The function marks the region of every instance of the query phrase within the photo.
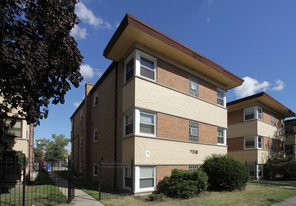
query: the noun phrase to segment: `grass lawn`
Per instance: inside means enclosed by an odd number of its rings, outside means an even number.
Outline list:
[[[115,199],[109,199],[100,201],[106,206],[117,205],[152,205],[150,204],[157,205],[204,205],[270,205],[283,200],[291,197],[296,196],[296,190],[288,189],[277,187],[257,185],[252,185],[248,184],[245,191],[223,192],[205,192],[201,193],[198,197],[185,200],[166,198],[161,201],[149,202],[151,201],[146,201],[144,197],[135,198],[128,196],[122,197]]]
[[[264,184],[274,185],[287,186],[296,187],[296,181],[279,181],[263,180],[253,180],[249,182],[253,183]]]

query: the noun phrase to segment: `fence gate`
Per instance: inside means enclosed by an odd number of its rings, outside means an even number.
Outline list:
[[[133,180],[134,163],[133,161],[127,162],[104,162],[100,160],[99,159],[98,168],[98,177],[99,187],[98,185],[99,193],[99,200],[111,198],[124,195],[128,195],[133,193],[133,187],[134,183]]]
[[[0,206],[5,205],[55,205],[70,202],[74,197],[74,186],[72,185],[74,173],[73,161],[69,160],[69,161],[51,163],[42,161],[36,162],[28,162],[25,156],[23,160],[16,158],[3,158],[0,162]]]

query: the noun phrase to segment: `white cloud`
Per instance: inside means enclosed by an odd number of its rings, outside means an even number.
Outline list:
[[[211,20],[210,16],[209,18],[208,16],[206,20],[207,22],[208,24]]]
[[[82,2],[79,2],[76,6],[76,13],[79,18],[80,19],[88,24],[89,24],[95,27],[105,28],[110,29],[112,28],[111,24],[106,21],[105,21],[101,18],[96,17],[92,11],[93,10],[88,9]]]
[[[76,107],[78,107],[79,106],[81,102],[75,102],[72,104]]]
[[[276,84],[272,89],[272,90],[276,91],[280,91],[284,89],[284,82],[282,80],[278,80],[277,79]]]
[[[272,84],[271,84],[267,81],[260,82],[257,80],[253,78],[247,76],[242,79],[244,79],[244,83],[240,86],[235,88],[234,91],[234,92],[237,97],[237,98],[241,98],[252,95],[259,92],[264,91],[270,90],[273,91],[280,91],[284,89],[284,82],[281,80],[277,80],[275,84],[276,85],[272,87]]]
[[[85,39],[87,34],[86,32],[86,28],[81,28],[77,25],[75,25],[75,26],[71,31],[71,35],[77,39]]]
[[[95,73],[93,68],[89,65],[87,64],[83,64],[82,66],[81,64],[80,71],[80,72],[84,78],[85,79],[90,78],[90,79],[94,77]]]
[[[239,98],[242,98],[247,96],[252,95],[260,91],[266,91],[270,85],[270,83],[266,81],[264,81],[261,83],[257,80],[247,76],[242,79],[244,79],[244,83],[240,86],[235,88],[234,91],[235,95]]]

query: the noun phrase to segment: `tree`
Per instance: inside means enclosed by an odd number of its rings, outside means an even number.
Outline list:
[[[2,103],[0,100],[0,113],[5,118],[12,109],[16,109],[15,117],[18,115],[26,118],[29,123],[40,124],[40,119],[48,117],[48,106],[51,100],[52,104],[65,103],[64,97],[67,91],[71,89],[71,83],[77,88],[82,79],[79,69],[83,58],[78,49],[76,41],[70,34],[71,29],[79,22],[75,13],[75,6],[78,0],[64,0],[60,1],[50,0],[1,0],[0,7],[0,94],[3,98]]]
[[[36,147],[34,147],[34,155],[35,159],[43,159],[44,157],[44,156],[47,146],[50,142],[50,140],[44,138],[40,139],[41,138],[37,139],[36,140]]]
[[[61,134],[57,136],[54,134],[52,135],[53,141],[48,141],[48,144],[46,144],[45,149],[45,158],[43,158],[47,161],[51,161],[54,162],[61,161],[65,160],[66,157],[64,156],[67,154],[67,150],[65,148],[68,144],[70,140],[70,139],[65,138],[65,135]],[[47,142],[42,142],[45,143]]]

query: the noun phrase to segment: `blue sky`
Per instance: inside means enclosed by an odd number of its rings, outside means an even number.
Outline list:
[[[103,51],[125,14],[129,13],[184,44],[217,63],[238,76],[245,79],[245,83],[240,87],[227,91],[227,102],[246,96],[265,91],[290,109],[296,112],[295,78],[296,70],[296,0],[290,0],[208,0],[151,0],[147,1],[131,0],[82,0],[76,7],[76,12],[82,23],[72,30],[72,34],[78,43],[78,47],[84,57],[81,69],[84,79],[79,88],[72,87],[72,90],[67,93],[65,105],[49,105],[49,115],[47,119],[41,120],[41,124],[35,128],[35,138],[51,138],[52,134],[63,134],[70,139],[71,126],[70,117],[84,97],[84,83],[89,82],[95,83],[111,62],[103,56]]]

